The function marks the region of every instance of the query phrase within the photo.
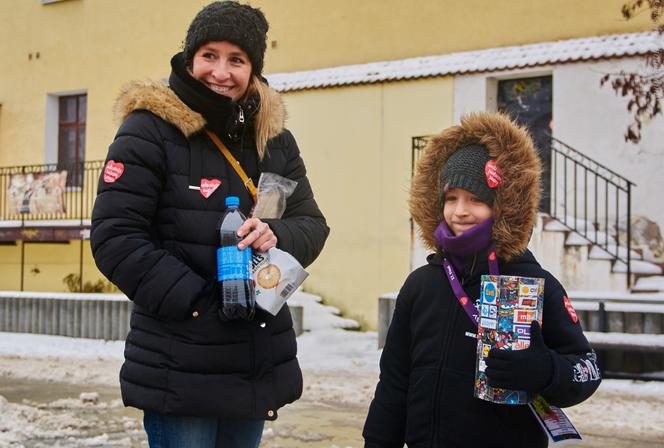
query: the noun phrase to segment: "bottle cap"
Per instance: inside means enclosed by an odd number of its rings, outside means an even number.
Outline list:
[[[235,196],[229,196],[225,198],[225,206],[227,207],[236,206],[234,207],[239,207],[240,204],[239,197]]]

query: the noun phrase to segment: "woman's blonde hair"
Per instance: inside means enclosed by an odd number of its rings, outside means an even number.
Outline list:
[[[273,111],[275,98],[270,94],[268,85],[261,81],[259,77],[252,74],[250,82],[247,91],[248,96],[258,94],[259,98],[259,108],[255,120],[255,134],[256,146],[259,158],[262,162],[266,151],[267,142],[270,137],[270,111]]]

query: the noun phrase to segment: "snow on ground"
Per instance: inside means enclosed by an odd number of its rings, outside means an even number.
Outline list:
[[[44,446],[133,446],[132,432],[140,432],[140,423],[135,419],[119,417],[107,423],[82,418],[88,410],[103,411],[123,407],[118,401],[103,402],[95,396],[94,389],[117,387],[119,369],[122,362],[124,343],[27,334],[0,333],[0,377],[50,381],[56,383],[85,384],[93,394],[83,394],[76,399],[61,400],[46,404],[32,402],[10,403],[0,396],[0,447],[23,446],[20,441],[35,438],[52,441]],[[322,305],[316,296],[300,293],[293,302],[304,306],[305,332],[298,337],[298,357],[304,373],[304,394],[299,402],[319,413],[322,405],[336,412],[354,413],[351,418],[361,426],[377,380],[380,352],[377,348],[377,334],[373,332],[347,331],[343,328],[357,328],[353,321],[339,317],[335,308]],[[664,446],[664,383],[621,380],[605,380],[596,394],[587,401],[566,411],[578,428],[586,435],[628,440],[624,445],[589,444],[592,446]],[[103,431],[82,441],[67,442],[77,435],[88,434],[89,425],[107,424]],[[332,446],[336,439],[315,446]],[[306,419],[307,415],[300,415],[295,425]],[[357,432],[356,439],[361,440],[359,429],[351,429]],[[121,435],[109,438],[109,434],[118,434],[117,426]],[[311,445],[300,440],[298,446]]]

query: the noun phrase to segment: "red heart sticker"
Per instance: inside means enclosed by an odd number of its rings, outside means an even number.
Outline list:
[[[124,169],[123,163],[112,161],[114,160],[109,160],[106,165],[104,169],[103,178],[106,183],[112,183],[119,179],[123,173]]]
[[[567,295],[563,296],[564,305],[568,312],[572,320],[575,325],[578,321],[578,316],[573,307],[571,302],[567,296],[565,296]]]
[[[490,252],[488,257],[490,261],[495,261],[496,259],[496,253],[492,251],[493,252]]]
[[[200,194],[206,199],[218,188],[221,183],[221,181],[217,179],[208,179],[202,178],[200,184]]]
[[[499,169],[495,161],[496,160],[489,160],[485,166],[485,172],[487,183],[490,188],[496,188],[501,185],[502,181],[502,177]]]
[[[464,296],[460,298],[460,303],[464,306],[468,303],[468,299],[469,300],[467,296]]]

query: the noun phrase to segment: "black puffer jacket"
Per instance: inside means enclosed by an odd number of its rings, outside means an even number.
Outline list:
[[[365,447],[387,448],[402,447],[405,441],[409,447],[506,447],[535,448],[547,446],[547,438],[527,406],[513,406],[492,403],[473,397],[477,343],[474,335],[478,329],[459,304],[444,273],[440,255],[431,255],[428,265],[419,268],[410,275],[401,289],[381,360],[381,377],[364,427]],[[529,251],[508,263],[499,259],[500,274],[545,278],[543,335],[547,347],[555,351],[553,380],[541,393],[550,404],[562,407],[574,405],[588,398],[599,385],[599,378],[574,379],[576,369],[589,365],[596,367],[594,354],[582,331],[580,322],[574,322],[564,305],[565,290],[555,278],[540,267]],[[462,279],[465,290],[474,303],[479,299],[481,275],[489,273],[485,252],[466,260],[466,277]]]
[[[244,214],[250,213],[251,199],[240,179],[202,129],[206,125],[203,117],[189,108],[168,87],[154,83],[134,83],[124,90],[117,104],[119,117],[124,120],[109,150],[105,172],[101,177],[92,220],[91,242],[95,260],[100,270],[135,303],[120,378],[123,399],[126,405],[170,415],[210,415],[257,419],[276,419],[278,408],[301,397],[302,377],[296,357],[296,342],[289,311],[285,306],[275,318],[259,309],[253,321],[220,322],[217,313],[216,260],[215,251],[218,246],[217,222],[223,214],[225,196],[239,196]],[[266,220],[278,239],[278,247],[292,254],[305,266],[313,262],[323,248],[329,229],[314,199],[296,143],[290,132],[283,129],[283,106],[275,96],[272,132],[264,161],[258,162],[252,137],[246,136],[241,143],[225,141],[257,185],[259,172],[276,173],[299,182],[282,219]],[[198,185],[200,179],[219,180],[221,185],[207,198],[189,185]]]

